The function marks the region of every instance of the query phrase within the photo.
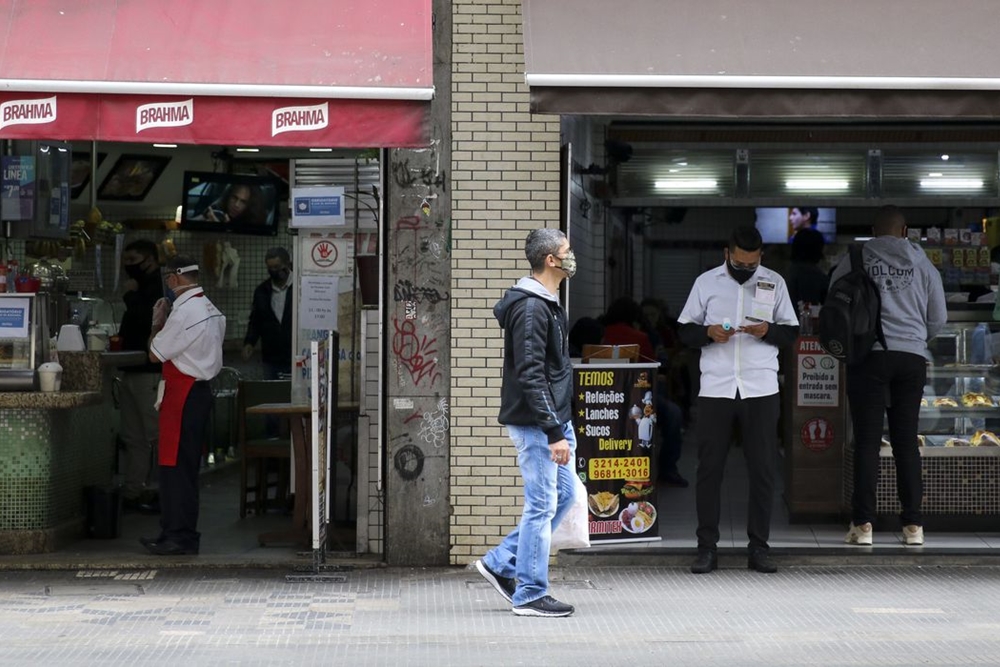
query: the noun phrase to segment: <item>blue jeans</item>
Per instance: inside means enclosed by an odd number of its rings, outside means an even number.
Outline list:
[[[489,569],[500,576],[517,579],[517,587],[513,597],[513,606],[520,606],[545,596],[548,591],[548,565],[552,529],[557,526],[573,502],[575,486],[574,476],[576,441],[572,423],[567,421],[563,426],[564,435],[571,448],[570,463],[560,466],[553,462],[546,434],[538,428],[521,426],[506,425],[509,435],[517,450],[518,462],[524,485],[524,505],[520,524],[500,544],[485,555],[482,561]]]

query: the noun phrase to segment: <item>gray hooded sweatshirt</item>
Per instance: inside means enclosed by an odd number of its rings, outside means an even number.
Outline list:
[[[939,333],[947,319],[946,301],[940,275],[921,248],[907,239],[894,236],[879,236],[867,242],[862,249],[866,269],[880,290],[882,303],[882,325],[888,350],[907,352],[923,356],[929,340]],[[850,270],[849,253],[837,266],[831,277],[831,284]],[[877,342],[874,349],[882,349]]]

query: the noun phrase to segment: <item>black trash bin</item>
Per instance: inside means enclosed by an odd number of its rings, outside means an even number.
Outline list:
[[[122,498],[120,488],[112,487],[89,486],[85,488],[87,536],[91,538],[102,539],[116,539],[120,536],[122,509]]]

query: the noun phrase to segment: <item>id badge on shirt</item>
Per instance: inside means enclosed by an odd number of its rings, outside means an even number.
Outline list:
[[[773,318],[773,313],[776,300],[776,284],[772,282],[762,281],[757,281],[754,296],[752,302],[750,318],[754,320],[770,322]]]

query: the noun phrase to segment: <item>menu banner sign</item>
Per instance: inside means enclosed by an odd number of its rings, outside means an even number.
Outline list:
[[[31,156],[2,156],[0,160],[0,170],[2,170],[2,181],[0,181],[0,218],[9,221],[30,221],[34,219],[35,185],[35,158]]]
[[[660,437],[658,431],[656,408],[656,364],[600,364],[574,365],[574,424],[577,440],[577,472],[587,489],[591,542],[657,540],[658,536],[656,481]]]

